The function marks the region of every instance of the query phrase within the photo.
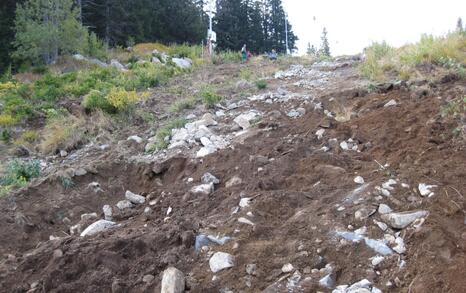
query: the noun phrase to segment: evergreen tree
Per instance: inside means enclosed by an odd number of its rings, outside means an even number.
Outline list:
[[[324,26],[321,38],[322,43],[320,48],[319,53],[321,56],[329,57],[331,56],[329,43],[327,35],[327,31],[325,27]]]
[[[14,48],[13,49],[12,43],[14,39],[14,21],[16,6],[16,4],[22,2],[17,0],[2,0],[0,3],[0,75],[4,72],[9,68],[9,64],[11,64],[10,55]]]
[[[462,32],[464,31],[463,26],[462,18],[460,17],[459,19],[458,17],[456,29],[458,32]]]
[[[317,51],[314,45],[312,45],[309,43],[308,42],[307,51],[307,55],[311,56],[315,56],[317,53]]]
[[[54,62],[60,53],[71,53],[85,49],[87,38],[87,31],[78,23],[78,12],[73,6],[73,0],[29,0],[17,6],[15,22],[15,40],[13,43],[16,49],[12,56],[19,60],[28,60],[35,64],[49,64]]]

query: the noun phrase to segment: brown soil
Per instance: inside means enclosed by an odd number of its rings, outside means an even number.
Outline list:
[[[0,292],[28,292],[33,282],[39,283],[31,292],[160,292],[161,272],[169,266],[175,266],[186,274],[189,292],[260,292],[301,292],[332,291],[318,286],[322,272],[307,272],[307,268],[320,269],[330,263],[336,284],[350,284],[366,278],[384,292],[466,292],[466,227],[465,223],[466,167],[466,147],[463,139],[452,135],[453,123],[439,114],[447,99],[466,93],[463,80],[443,80],[441,72],[429,85],[398,86],[369,94],[354,65],[334,69],[335,75],[322,89],[308,90],[292,85],[299,79],[271,80],[267,92],[283,88],[291,92],[313,95],[328,109],[334,112],[349,109],[351,120],[340,123],[305,105],[306,115],[297,119],[290,119],[286,115],[291,108],[298,107],[299,101],[268,104],[256,101],[248,106],[266,114],[244,141],[201,160],[190,158],[187,152],[165,161],[164,172],[157,174],[152,171],[153,163],[136,163],[114,149],[105,153],[92,153],[78,163],[89,171],[85,176],[75,177],[73,188],[65,189],[58,178],[61,170],[0,201]],[[386,203],[395,211],[427,209],[430,215],[419,229],[411,228],[400,230],[408,250],[405,255],[391,255],[380,265],[373,269],[369,259],[377,254],[362,243],[344,243],[334,236],[334,231],[367,226],[369,238],[383,239],[384,233],[373,224],[374,219],[380,219],[378,212],[361,222],[355,219],[355,212],[362,207],[377,207],[379,203]],[[69,227],[80,221],[80,214],[95,212],[101,217],[103,204],[113,205],[123,199],[126,189],[159,200],[149,215],[143,212],[146,205],[116,215],[115,220],[122,226],[91,237],[69,236]],[[209,268],[209,252],[194,253],[194,236],[202,232],[230,236],[233,240],[222,246],[211,246],[211,251],[222,251],[235,255],[235,266],[214,275]],[[188,191],[207,171],[221,179],[211,196],[192,196]],[[398,184],[390,197],[378,201],[373,188],[392,178],[411,185],[406,189]],[[291,291],[286,290],[287,275],[280,268],[290,262],[303,276],[299,286]],[[351,138],[359,143],[361,152],[341,150],[338,145],[323,153],[321,149],[331,137],[339,142]],[[358,203],[347,198],[358,186],[352,180],[359,174],[369,184]],[[419,183],[437,184],[433,198],[421,197],[416,189]],[[215,68],[216,77],[226,79],[239,68],[230,65]],[[255,198],[250,207],[231,214],[243,196]],[[235,175],[243,179],[240,185],[226,188],[224,183]],[[99,182],[104,192],[96,194],[86,186],[93,181]],[[257,275],[249,277],[244,268],[251,263],[257,264]],[[320,125],[327,126],[323,141],[314,136]],[[237,217],[249,217],[256,225],[250,226],[239,223]],[[144,284],[142,277],[148,274],[156,276],[154,281]],[[382,107],[392,98],[399,104],[394,107]],[[169,219],[165,219],[168,207],[174,209]],[[232,100],[242,98],[240,94],[231,93]],[[382,170],[377,163],[390,165]],[[50,234],[60,238],[49,241]],[[191,176],[195,183],[186,183]],[[400,260],[407,264],[400,269]],[[428,92],[419,93],[421,86]],[[250,210],[254,217],[245,215]]]

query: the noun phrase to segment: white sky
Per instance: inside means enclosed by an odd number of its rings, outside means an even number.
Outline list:
[[[320,46],[320,38],[323,26],[327,28],[331,51],[332,55],[355,54],[360,52],[373,41],[386,41],[390,44],[397,47],[408,43],[417,41],[423,32],[439,36],[455,29],[458,17],[462,17],[464,25],[466,21],[466,0],[443,0],[439,1],[431,0],[282,0],[294,32],[299,36],[298,47],[301,53],[305,53],[308,41],[316,46]]]

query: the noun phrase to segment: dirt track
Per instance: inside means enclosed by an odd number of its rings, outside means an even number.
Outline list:
[[[235,131],[233,118],[250,109],[258,110],[263,116],[250,130],[234,138],[230,146],[204,158],[194,158],[195,150],[168,153],[160,172],[155,172],[161,161],[135,160],[141,149],[130,145],[124,153],[116,146],[105,152],[92,152],[79,163],[88,173],[75,178],[73,188],[65,190],[53,174],[30,187],[0,201],[0,253],[0,292],[160,292],[161,272],[171,265],[185,273],[190,292],[332,292],[318,284],[319,280],[330,274],[335,286],[367,279],[383,292],[466,292],[466,227],[465,223],[466,155],[464,140],[453,137],[450,122],[440,117],[440,109],[447,99],[466,93],[464,81],[434,75],[431,83],[381,85],[376,92],[368,93],[366,82],[357,75],[357,62],[343,60],[283,79],[270,79],[268,88],[259,94],[263,99],[234,96],[235,101],[248,101],[238,108],[227,110],[225,117],[214,117],[220,123],[210,128],[217,133],[225,135]],[[147,196],[146,204],[114,214],[114,219],[120,226],[91,237],[69,236],[69,228],[79,221],[81,214],[95,212],[103,219],[102,205],[113,205],[123,199],[126,189]],[[377,240],[401,237],[406,247],[406,253],[393,252],[374,266],[370,259],[378,254],[362,241],[352,242],[337,236],[336,232],[353,231],[366,226],[364,237]],[[425,210],[429,212],[425,219],[405,228],[381,230],[374,221],[384,222],[377,210],[380,204],[386,204],[395,212]],[[235,267],[213,274],[209,268],[209,258],[216,251],[228,252],[235,257]],[[211,195],[194,195],[189,192],[208,171],[221,180]],[[225,245],[212,244],[198,253],[194,250],[195,236],[201,234],[232,237]],[[418,189],[420,183],[435,185],[432,197],[421,196]],[[380,187],[391,178],[397,181],[387,195],[380,194]],[[304,107],[306,114],[297,118],[288,117],[290,110]],[[350,140],[358,147],[354,150],[344,150],[339,143]],[[225,182],[236,176],[242,179],[240,184],[226,188]],[[87,186],[92,182],[99,182],[104,192],[96,193]],[[217,75],[226,80],[234,68],[224,71],[217,67]],[[241,198],[252,198],[250,205],[236,210]],[[246,273],[246,264],[257,264],[255,275]],[[151,200],[157,200],[150,213],[143,212]],[[285,273],[281,267],[290,262],[295,269]],[[248,218],[254,225],[239,223],[239,217]],[[149,282],[143,282],[143,277],[150,274],[156,278]],[[354,183],[355,176],[363,177],[365,184]],[[326,129],[320,140],[315,133],[320,129]],[[383,107],[392,99],[397,102],[395,106]],[[387,246],[393,249],[394,244],[386,239]],[[334,117],[327,116],[323,110],[330,111]],[[49,241],[50,234],[59,238]]]

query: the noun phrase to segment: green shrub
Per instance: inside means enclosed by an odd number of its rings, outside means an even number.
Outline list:
[[[216,53],[212,56],[212,62],[214,65],[218,65],[228,63],[234,63],[241,62],[242,58],[241,54],[239,53],[240,52],[227,50],[228,51],[223,51]]]
[[[265,80],[259,80],[257,81],[256,82],[256,87],[260,90],[267,88],[267,81]]]
[[[45,74],[49,72],[49,70],[47,66],[43,65],[40,65],[36,66],[32,68],[32,72],[36,74]]]
[[[169,111],[174,113],[184,111],[182,110],[189,109],[193,109],[195,106],[197,102],[197,99],[193,98],[187,98],[189,99],[185,99],[178,101],[175,102],[170,106]]]
[[[166,139],[167,137],[170,138],[172,129],[174,129],[181,128],[185,126],[187,122],[187,120],[183,118],[179,118],[170,121],[163,127],[158,130],[155,137],[156,137],[155,148],[153,151],[165,149],[168,147],[168,142]]]
[[[116,109],[112,106],[106,98],[105,94],[100,91],[96,90],[91,90],[84,98],[82,102],[82,106],[87,110],[89,111],[97,109],[100,109],[108,113],[115,113]]]
[[[168,50],[169,55],[180,58],[189,58],[193,60],[197,59],[201,57],[203,48],[200,46],[195,46],[184,44],[180,45],[171,45]]]
[[[209,87],[206,87],[202,89],[199,94],[199,98],[202,102],[205,105],[210,108],[214,107],[215,105],[216,104],[220,102],[223,98],[223,97],[217,94],[213,89]]]
[[[6,166],[5,174],[0,180],[1,185],[6,186],[10,186],[19,187],[23,186],[32,179],[40,176],[40,165],[38,160],[30,161],[23,161],[15,159],[8,163],[7,168]]]
[[[85,50],[86,55],[102,60],[107,60],[107,54],[105,46],[102,40],[100,40],[94,32],[90,32],[88,36],[88,45],[86,49]]]
[[[381,59],[388,58],[394,53],[394,48],[390,47],[385,41],[381,43],[374,43],[369,47],[365,49],[365,57],[364,62],[360,65],[360,70],[363,76],[369,79],[374,80],[380,80],[384,79],[384,66],[387,70],[388,65],[391,61],[387,59],[384,63]]]

